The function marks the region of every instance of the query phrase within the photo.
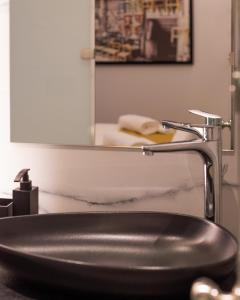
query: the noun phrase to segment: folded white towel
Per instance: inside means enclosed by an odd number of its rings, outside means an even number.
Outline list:
[[[102,142],[104,146],[140,146],[148,144],[154,144],[150,140],[143,138],[135,136],[122,132],[112,130],[105,133],[104,133]]]
[[[133,115],[129,114],[130,115],[123,115],[119,117],[118,124],[120,129],[122,128],[130,130],[135,131],[144,135],[152,134],[158,132],[160,127],[160,122],[151,118],[137,115]]]

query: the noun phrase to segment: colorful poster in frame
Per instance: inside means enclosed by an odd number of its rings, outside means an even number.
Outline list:
[[[95,50],[97,63],[119,63],[117,64],[132,63],[137,64],[139,63],[192,64],[193,60],[193,47],[192,26],[193,22],[192,9],[192,0],[95,0]]]

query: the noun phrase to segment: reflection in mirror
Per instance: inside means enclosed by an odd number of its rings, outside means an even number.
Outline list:
[[[122,63],[126,62],[139,63],[150,63],[154,62],[163,63],[192,63],[192,0],[148,0],[144,1],[140,0],[133,0],[129,1],[123,0],[96,0],[95,11],[96,61],[104,63]]]
[[[96,69],[96,143],[100,145],[137,145],[143,143],[174,141],[193,138],[189,134],[163,130],[161,126],[152,127],[150,136],[144,134],[139,130],[140,116],[144,116],[141,120],[143,126],[148,124],[147,118],[151,118],[160,123],[164,119],[173,120],[181,122],[202,123],[202,119],[188,114],[188,109],[198,109],[219,115],[225,120],[229,120],[231,116],[231,93],[229,89],[231,84],[231,64],[229,60],[229,55],[231,51],[231,0],[202,0],[200,1],[192,1],[193,6],[192,19],[189,30],[192,31],[193,41],[193,63],[188,65],[171,64],[129,64],[125,63],[132,60],[130,55],[128,61],[110,65],[109,61],[114,62],[115,57],[111,56],[101,48],[97,48],[97,53],[108,62],[108,64],[97,64]],[[115,30],[121,31],[125,19],[134,18],[135,14],[139,14],[139,5],[124,6],[125,10],[123,14],[123,4],[127,2],[123,0],[112,1],[96,0],[102,4],[97,6],[97,30],[99,30],[99,6],[106,15],[104,26],[110,30],[104,33],[104,38],[101,46],[107,48],[114,47],[115,38],[122,42],[123,49],[125,39],[131,44],[131,40]],[[155,12],[150,4],[145,10],[145,21],[151,20],[153,15],[165,27],[168,34],[168,45],[171,45],[173,28],[178,24],[188,24],[189,12],[189,0],[171,1],[174,5],[179,4],[173,13],[169,8],[163,13],[162,5],[170,1],[153,1]],[[182,36],[178,35],[171,46],[175,48],[175,55],[177,56],[178,51],[183,52],[182,46]],[[230,137],[230,131],[227,127],[223,132],[224,138],[224,147],[229,149]],[[131,27],[133,34],[136,24],[132,20]],[[116,18],[119,25],[116,30]],[[183,27],[180,32],[185,32]],[[189,41],[183,47],[185,49]],[[121,53],[121,48],[117,53]]]
[[[229,120],[231,115],[231,63],[229,56],[231,49],[231,0],[203,0],[199,1],[181,0],[153,0],[149,1],[133,0],[97,0],[96,10],[92,4],[96,1],[84,0],[11,0],[11,140],[15,142],[27,142],[69,145],[134,146],[145,144],[192,139],[185,133],[166,129],[161,126],[161,121],[167,119],[181,122],[202,123],[202,119],[190,115],[187,111],[192,108],[210,112],[222,116],[224,120]],[[102,64],[95,65],[95,104],[92,99],[93,75],[92,70],[93,62],[81,59],[80,55],[82,48],[91,48],[94,29],[94,14],[95,12],[95,30],[104,35],[96,40],[96,53]],[[229,129],[224,129],[224,147],[229,148],[230,138]],[[151,40],[154,31],[163,33],[164,39]],[[192,3],[192,21],[190,21],[190,3]],[[95,127],[94,142],[91,135]],[[103,19],[98,17],[105,16],[103,25]]]

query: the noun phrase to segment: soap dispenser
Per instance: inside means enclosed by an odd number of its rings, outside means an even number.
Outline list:
[[[38,197],[39,191],[38,187],[34,187],[32,186],[32,182],[29,178],[28,171],[29,173],[30,169],[22,169],[17,175],[14,181],[15,182],[20,182],[20,187],[13,190],[13,215],[16,216],[21,215],[25,215],[38,214]]]

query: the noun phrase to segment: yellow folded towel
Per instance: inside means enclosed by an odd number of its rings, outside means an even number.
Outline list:
[[[125,129],[137,132],[141,134],[146,135],[152,134],[158,132],[160,127],[160,122],[151,118],[143,116],[128,114],[130,115],[124,115],[120,116],[118,121],[118,125],[120,129]]]
[[[147,135],[143,135],[136,132],[125,129],[121,129],[120,131],[139,138],[145,139],[151,142],[151,144],[155,143],[157,144],[164,143],[168,143],[172,141],[176,131],[174,130],[172,130],[167,133],[161,133],[159,132]]]
[[[147,139],[140,135],[138,136],[130,134],[116,130],[117,131],[109,131],[104,133],[103,138],[103,145],[108,146],[128,146],[137,147],[148,144],[152,144],[152,142],[148,139]]]

